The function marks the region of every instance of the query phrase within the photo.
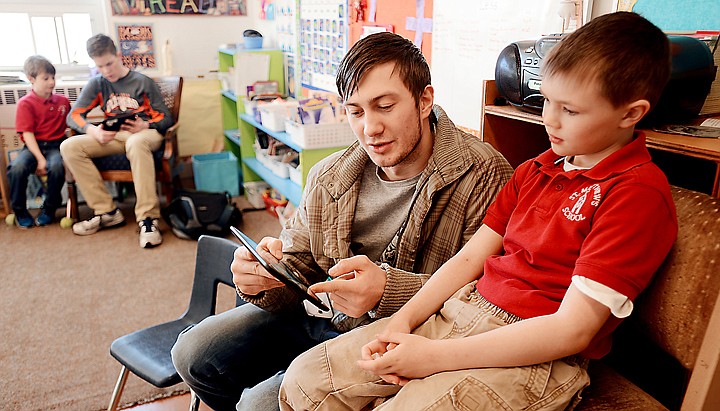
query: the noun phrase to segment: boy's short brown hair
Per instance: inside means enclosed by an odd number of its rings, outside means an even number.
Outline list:
[[[542,72],[543,77],[548,77],[558,74],[565,74],[584,81],[596,80],[599,84],[601,92],[615,107],[641,99],[647,99],[654,108],[669,78],[671,64],[668,38],[658,27],[636,13],[628,12],[618,12],[597,17],[568,36],[552,49],[543,63]]]
[[[98,34],[88,39],[86,44],[88,56],[91,58],[99,57],[109,53],[114,55],[117,54],[117,49],[115,44],[113,40],[108,36],[104,34]]]
[[[46,73],[54,76],[56,74],[56,70],[53,64],[46,58],[42,56],[38,55],[34,55],[27,58],[25,62],[23,67],[23,71],[26,76],[35,78],[42,73]]]
[[[345,102],[356,90],[364,75],[377,66],[387,63],[395,63],[394,71],[398,73],[400,79],[413,96],[417,104],[426,87],[431,84],[431,78],[429,66],[420,49],[409,40],[399,35],[388,32],[383,32],[370,35],[360,40],[353,45],[341,63],[336,76],[336,83],[341,101]]]

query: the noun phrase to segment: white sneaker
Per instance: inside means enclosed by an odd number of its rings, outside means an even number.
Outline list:
[[[75,235],[90,235],[95,233],[101,229],[115,227],[122,225],[124,222],[124,218],[120,210],[117,208],[111,212],[95,216],[87,220],[75,223],[72,228]]]
[[[139,244],[141,248],[147,248],[154,247],[162,243],[162,238],[161,233],[159,229],[159,220],[156,218],[151,218],[149,217],[138,223],[140,229],[139,236]]]

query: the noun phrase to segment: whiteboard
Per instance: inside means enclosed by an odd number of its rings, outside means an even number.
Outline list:
[[[494,71],[497,58],[501,50],[514,41],[536,39],[545,34],[559,33],[562,29],[562,20],[557,12],[559,5],[559,0],[435,0],[433,14],[432,81],[435,91],[435,102],[443,107],[454,122],[459,125],[476,130],[480,130],[480,111],[483,100],[482,91],[483,80],[494,79]]]

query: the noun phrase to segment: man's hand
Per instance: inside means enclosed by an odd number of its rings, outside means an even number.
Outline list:
[[[245,247],[239,247],[234,253],[234,258],[230,268],[233,274],[233,281],[237,289],[243,293],[249,295],[256,295],[263,291],[283,286],[283,283],[277,280],[260,265]],[[258,245],[258,249],[263,249],[275,256],[278,260],[282,259],[282,243],[279,239],[268,237],[264,237]]]
[[[95,138],[100,144],[105,144],[115,139],[116,132],[112,131],[104,130],[102,123],[100,126],[89,125],[85,133]]]
[[[121,131],[127,131],[133,134],[149,128],[149,122],[144,120],[139,117],[135,117],[134,119],[127,119],[120,127]]]
[[[334,280],[311,285],[310,290],[315,293],[325,292],[329,293],[334,308],[354,318],[358,318],[374,308],[382,298],[386,283],[386,272],[366,257],[362,255],[342,260],[327,272]]]

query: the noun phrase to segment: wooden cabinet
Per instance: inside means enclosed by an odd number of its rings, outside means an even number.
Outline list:
[[[672,184],[706,192],[715,197],[720,197],[720,139],[711,139],[661,133],[650,130],[643,130],[646,135],[646,143],[658,165],[668,176]],[[513,167],[517,167],[520,163],[537,155],[551,147],[540,115],[529,113],[509,105],[497,105],[500,96],[493,80],[486,80],[483,89],[484,101],[481,114],[481,135],[484,141],[488,141],[505,156]],[[699,181],[698,187],[693,184]],[[701,184],[706,180],[707,184]]]

